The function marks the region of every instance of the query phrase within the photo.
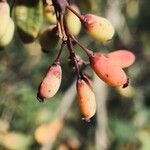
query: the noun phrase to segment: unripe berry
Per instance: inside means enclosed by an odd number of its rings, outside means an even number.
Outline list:
[[[135,60],[135,55],[131,52],[127,50],[120,50],[112,52],[111,52],[107,54],[106,53],[106,57],[117,65],[121,67],[121,68],[125,68],[133,64]]]
[[[9,22],[7,26],[7,28],[4,34],[0,39],[0,47],[4,47],[8,45],[11,41],[13,37],[15,29],[15,26],[13,20],[10,18],[9,17]]]
[[[48,22],[53,23],[51,24],[56,24],[57,22],[55,11],[53,6],[47,5],[48,6],[44,6],[44,10],[43,13],[44,11],[44,16]]]
[[[67,23],[68,27],[70,31],[74,36],[78,35],[81,29],[81,23],[78,17],[73,13],[69,10],[67,10],[67,17],[66,15]],[[76,11],[76,12],[80,14],[80,10],[79,9],[76,5],[73,4],[69,6]]]
[[[43,52],[47,52],[47,53],[56,48],[58,44],[60,39],[58,34],[58,30],[56,26],[52,26],[50,27],[43,32],[40,36],[40,44],[42,48]]]
[[[96,111],[96,104],[95,97],[94,93],[87,83],[82,79],[79,79],[77,82],[76,89],[77,87],[77,97],[81,112],[82,112],[84,119],[88,121],[93,115],[94,117],[94,115]]]
[[[114,28],[110,22],[106,19],[105,18],[90,14],[87,14],[83,16],[83,25],[88,33],[94,38],[99,41],[104,42],[109,40],[112,39],[113,36],[115,31],[114,32]]]
[[[91,66],[97,75],[104,81],[108,84],[114,87],[122,86],[125,87],[128,85],[128,79],[125,73],[120,66],[117,65],[110,60],[108,59],[110,58],[104,57],[106,56],[99,54],[101,53],[94,53],[93,56],[90,56],[90,62]]]
[[[4,35],[8,27],[10,16],[10,8],[7,2],[0,2],[0,38]]]
[[[39,87],[38,95],[37,95],[39,99],[39,100],[43,101],[45,99],[50,98],[54,96],[58,90],[60,86],[62,77],[62,70],[60,65],[58,64],[53,64],[48,70],[48,71],[46,75],[41,83]]]

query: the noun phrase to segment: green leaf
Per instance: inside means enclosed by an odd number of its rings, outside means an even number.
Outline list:
[[[34,41],[37,37],[39,33],[43,18],[43,5],[42,0],[30,1],[18,0],[13,10],[13,15],[20,37],[21,38],[23,42],[28,43]]]

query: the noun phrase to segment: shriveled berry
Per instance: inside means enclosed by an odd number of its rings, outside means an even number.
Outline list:
[[[94,92],[92,90],[89,86],[84,80],[80,79],[77,82],[76,89],[77,87],[77,97],[80,108],[81,111],[84,118],[82,119],[85,119],[87,122],[93,115],[94,117],[94,115],[96,111],[96,104]]]
[[[115,31],[114,32],[114,28],[110,22],[105,18],[101,17],[91,14],[87,14],[83,16],[83,25],[88,33],[94,38],[99,41],[104,42],[109,40],[112,39],[113,36]]]
[[[54,96],[58,90],[60,86],[62,77],[62,70],[60,65],[58,64],[53,64],[49,69],[46,75],[41,83],[39,87],[38,95],[36,96],[39,98],[39,102],[41,100],[42,102],[45,98],[46,99],[50,98]]]
[[[47,53],[49,52],[57,47],[60,39],[58,33],[58,28],[55,26],[51,26],[43,32],[40,36],[40,43],[42,50],[42,51]]]
[[[121,67],[121,68],[125,68],[133,64],[135,60],[135,55],[131,52],[127,50],[116,50],[118,51],[111,52],[105,55],[106,57],[117,65]]]
[[[94,53],[94,55],[89,57],[91,66],[97,75],[104,81],[108,84],[114,87],[123,86],[123,87],[127,86],[128,82],[128,79],[125,73],[120,66],[119,66],[114,63],[108,58],[103,55],[99,53]]]

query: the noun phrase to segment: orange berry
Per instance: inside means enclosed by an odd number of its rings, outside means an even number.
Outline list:
[[[104,42],[109,40],[112,39],[113,36],[115,31],[114,32],[114,28],[110,22],[106,19],[102,17],[97,16],[92,14],[87,14],[83,16],[83,25],[88,33],[94,38],[99,41]]]
[[[38,98],[42,101],[46,98],[50,98],[54,96],[58,90],[60,86],[62,77],[62,71],[61,66],[57,64],[53,64],[49,69],[45,77],[41,83],[39,87],[38,96]]]
[[[89,86],[84,80],[80,79],[77,82],[76,89],[77,87],[77,95],[78,101],[80,108],[81,111],[83,115],[84,119],[88,121],[93,115],[94,117],[94,115],[96,111],[96,104],[94,92],[92,90]]]
[[[121,67],[121,68],[125,68],[133,64],[135,60],[135,55],[131,52],[127,50],[119,50],[117,51],[111,52],[105,55],[106,57],[117,65]]]
[[[101,53],[94,53],[94,55],[89,57],[91,66],[97,75],[104,81],[108,84],[114,87],[117,87],[123,85],[123,87],[126,87],[128,83],[128,79],[125,73],[120,66],[117,65],[109,60],[109,58],[105,57],[106,56],[99,54]]]
[[[63,127],[63,120],[61,119],[55,119],[54,121],[46,124],[43,124],[38,127],[37,128],[35,131],[34,135],[36,140],[39,144],[44,144],[53,143],[56,139],[56,138],[58,135],[60,131]]]

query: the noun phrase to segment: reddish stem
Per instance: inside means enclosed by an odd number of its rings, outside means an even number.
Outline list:
[[[83,43],[82,45],[72,34],[71,37],[83,50],[84,50],[89,57],[93,55],[93,51],[89,49],[84,46],[83,47]]]
[[[67,44],[63,41],[60,48],[59,52],[53,64],[58,64],[59,63],[61,54],[65,44]]]
[[[79,18],[81,22],[84,22],[83,16],[81,15],[73,9],[69,6],[71,5],[68,5],[67,8]]]

